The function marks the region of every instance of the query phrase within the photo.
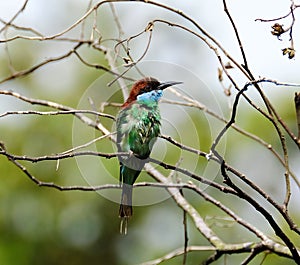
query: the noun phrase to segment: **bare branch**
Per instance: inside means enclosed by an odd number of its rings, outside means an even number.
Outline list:
[[[167,254],[160,258],[150,261],[139,264],[142,265],[156,265],[169,260],[175,257],[183,255],[185,250],[183,248],[179,248]],[[216,250],[216,248],[211,246],[188,246],[186,250],[187,252],[200,251],[209,251]]]
[[[300,92],[296,93],[295,94],[294,101],[295,101],[296,117],[297,122],[298,134],[298,142],[300,142]]]

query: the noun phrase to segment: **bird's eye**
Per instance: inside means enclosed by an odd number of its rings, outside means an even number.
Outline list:
[[[146,85],[144,89],[145,92],[147,92],[151,91],[151,87],[148,85]]]

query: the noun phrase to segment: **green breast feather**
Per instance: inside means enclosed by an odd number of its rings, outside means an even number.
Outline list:
[[[119,118],[117,121],[117,127],[119,130],[117,133],[118,151],[122,152],[126,152],[131,150],[134,154],[141,158],[147,158],[149,155],[156,138],[160,132],[160,116],[157,105],[148,106],[148,105],[138,103],[134,103],[120,112]]]

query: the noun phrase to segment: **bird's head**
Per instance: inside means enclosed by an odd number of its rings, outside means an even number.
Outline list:
[[[160,82],[156,79],[152,77],[146,77],[134,83],[131,90],[128,98],[122,107],[125,107],[136,100],[137,100],[138,96],[142,95],[149,92],[157,90],[162,90],[173,85],[180,84],[183,82],[176,82],[172,81],[164,82]]]

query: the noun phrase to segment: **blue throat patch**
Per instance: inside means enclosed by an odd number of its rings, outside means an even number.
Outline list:
[[[137,101],[153,101],[157,102],[162,96],[163,95],[163,91],[161,90],[155,90],[145,93],[142,94],[137,96]]]

